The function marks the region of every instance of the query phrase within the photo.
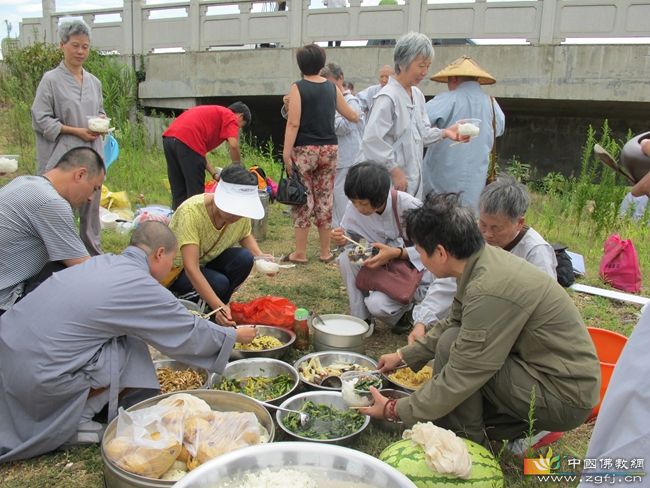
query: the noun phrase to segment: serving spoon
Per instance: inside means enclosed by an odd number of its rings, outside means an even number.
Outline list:
[[[298,414],[299,418],[300,425],[304,427],[309,424],[311,420],[311,416],[309,414],[295,410],[289,409],[264,402],[265,401],[255,400],[260,404],[266,407],[290,413]]]

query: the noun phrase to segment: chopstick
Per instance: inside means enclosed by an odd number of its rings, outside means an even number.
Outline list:
[[[355,245],[365,249],[361,244],[345,235],[344,233],[342,236],[342,237],[350,242]]]
[[[221,312],[224,317],[227,317],[226,313],[224,309],[224,306],[220,306],[204,316],[203,318],[207,319],[218,312]]]

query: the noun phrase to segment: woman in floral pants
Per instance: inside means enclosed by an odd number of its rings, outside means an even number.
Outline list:
[[[337,158],[337,139],[334,127],[334,120],[336,109],[348,120],[357,122],[360,115],[347,105],[342,94],[334,84],[318,74],[326,62],[325,50],[315,44],[309,44],[298,50],[296,59],[304,78],[292,85],[289,95],[289,104],[283,152],[283,159],[287,173],[297,170],[307,188],[308,200],[305,205],[294,207],[292,213],[295,231],[295,250],[285,256],[285,260],[302,264],[307,263],[307,241],[312,216],[319,233],[320,247],[320,262],[330,262],[333,258],[330,248],[330,230],[332,217],[333,189]]]

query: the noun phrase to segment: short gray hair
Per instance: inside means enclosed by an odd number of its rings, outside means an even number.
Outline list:
[[[424,34],[416,32],[409,32],[400,38],[395,45],[393,59],[394,57],[395,73],[399,74],[402,69],[406,69],[419,55],[426,59],[432,61],[434,56],[434,50],[430,39]]]
[[[130,241],[130,245],[135,246],[145,251],[148,257],[159,248],[164,248],[166,254],[177,251],[177,240],[174,234],[169,227],[161,222],[155,221],[146,221],[139,224],[132,233]]]
[[[58,27],[58,31],[59,37],[62,43],[67,43],[72,36],[81,35],[86,36],[90,41],[90,28],[83,20],[79,19],[66,19],[62,20]]]
[[[338,63],[330,62],[325,65],[321,70],[320,75],[326,78],[332,78],[336,80],[341,80],[344,76],[341,66]]]
[[[511,176],[500,176],[497,180],[485,187],[480,196],[479,205],[480,212],[491,215],[502,215],[508,217],[512,222],[524,216],[529,206],[530,200],[526,187],[522,184],[518,182]]]

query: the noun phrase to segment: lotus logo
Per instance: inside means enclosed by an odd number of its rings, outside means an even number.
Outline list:
[[[537,458],[524,458],[524,475],[548,475],[560,469],[560,455],[553,456],[552,448],[549,448],[545,456],[541,455]]]

